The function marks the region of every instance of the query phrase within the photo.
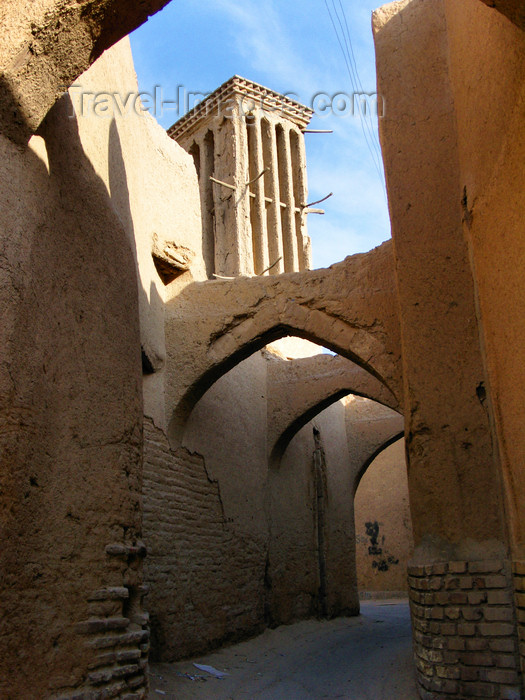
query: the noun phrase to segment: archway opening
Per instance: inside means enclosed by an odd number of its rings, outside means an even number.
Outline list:
[[[351,389],[372,395],[373,391],[359,384],[367,373],[346,360],[321,353],[323,348],[298,338],[290,337],[251,354],[217,379],[196,404],[187,421],[180,447],[174,450],[153,426],[146,426],[145,473],[145,536],[152,546],[148,564],[151,589],[149,603],[154,633],[154,659],[170,660],[200,652],[272,627],[308,618],[357,615],[359,609],[353,554],[355,548],[352,504],[356,474],[370,454],[363,447],[350,466],[347,402],[339,399]],[[301,412],[308,416],[290,437],[279,466],[272,468],[270,458],[273,441],[301,416]],[[390,410],[398,423],[388,426],[388,437],[400,428],[401,416]],[[341,373],[342,364],[360,372]],[[375,387],[379,392],[383,386],[370,375]]]
[[[396,436],[396,440],[384,446],[375,456],[361,476],[355,495],[354,508],[356,539],[356,564],[358,588],[361,600],[403,598],[408,597],[407,580],[407,567],[414,548],[409,500],[404,439]]]

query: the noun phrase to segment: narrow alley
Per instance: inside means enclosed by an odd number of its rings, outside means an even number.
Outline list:
[[[416,700],[417,694],[412,663],[412,644],[408,603],[404,601],[368,601],[361,604],[361,615],[356,618],[339,618],[329,621],[310,620],[266,631],[258,637],[199,658],[171,664],[165,663],[152,664],[150,675],[150,699],[157,700],[164,697],[168,700],[256,700],[314,700],[343,698],[349,700]],[[195,667],[194,662],[229,674],[220,679]]]

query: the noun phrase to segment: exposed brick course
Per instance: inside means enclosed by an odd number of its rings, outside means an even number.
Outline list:
[[[120,700],[143,700],[146,696],[148,687],[147,678],[147,670],[149,647],[149,615],[142,613],[143,598],[147,591],[147,586],[131,584],[127,586],[103,588],[92,592],[88,597],[87,611],[94,615],[76,625],[77,633],[86,637],[86,645],[94,651],[93,659],[90,663],[84,689],[80,695],[66,696],[68,700],[102,700],[108,698],[120,698]],[[116,546],[110,545],[106,549],[106,556],[123,556]],[[126,547],[128,562],[136,557],[135,547]],[[141,546],[139,556],[145,555],[145,548]],[[93,605],[97,606],[97,618],[93,612]]]
[[[152,611],[152,651],[157,660],[162,647],[162,660],[201,653],[222,643],[257,633],[264,628],[263,587],[266,556],[266,543],[233,530],[226,521],[218,483],[209,478],[202,456],[180,449],[172,452],[163,433],[154,426],[150,420],[144,420],[144,526],[151,555],[145,562],[145,575],[151,584],[149,606]]]
[[[525,674],[525,644],[523,640],[525,639],[525,561],[513,561],[513,576],[515,595],[517,621],[519,640],[519,651],[521,663],[521,671]]]
[[[417,675],[422,698],[452,697],[457,698],[520,698],[521,677],[517,641],[516,611],[513,604],[512,581],[509,562],[495,560],[468,562],[440,562],[434,565],[409,566],[409,593],[412,614]],[[520,591],[523,591],[523,616],[525,620],[525,565],[523,578],[514,573],[514,579],[520,578],[516,586],[518,606],[521,602]],[[525,624],[521,650],[525,650]]]

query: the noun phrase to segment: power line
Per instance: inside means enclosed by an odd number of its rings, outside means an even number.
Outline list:
[[[361,94],[364,94],[364,90],[361,82],[353,49],[353,45],[348,25],[346,14],[341,0],[339,0],[339,4],[343,18],[346,31],[346,37],[343,31],[347,48],[349,47],[352,60],[354,67],[356,77],[357,75],[358,84]],[[382,171],[382,156],[379,141],[376,130],[372,128],[372,124],[366,120],[369,127],[369,130],[374,148],[378,157],[381,173]]]
[[[341,0],[339,0],[339,4],[343,18],[346,31],[346,35],[341,22],[340,24],[348,55],[353,66],[358,90],[361,94],[365,93],[360,79],[348,25],[346,15]],[[367,117],[369,116],[363,114],[360,108],[360,117],[368,132],[372,146],[375,152],[373,155],[375,164],[379,171],[380,178],[383,184],[381,162],[381,154],[377,138],[376,133]],[[334,6],[334,10],[337,15],[337,10],[335,7],[335,0],[332,0]]]
[[[342,21],[334,1],[332,0],[333,12],[336,18],[340,28],[341,34],[339,33],[327,0],[324,0],[336,37],[340,47],[352,87],[354,95],[364,93],[358,71],[347,21],[343,6],[340,0],[339,3],[343,19]],[[375,168],[379,177],[383,189],[384,191],[384,179],[383,175],[381,154],[377,137],[370,123],[363,113],[359,104],[359,114],[362,131]],[[346,31],[343,26],[343,20]]]
[[[343,25],[335,4],[335,0],[332,0],[333,9],[338,21],[345,46],[344,49],[332,17],[331,18],[345,61],[351,81],[354,94],[364,93],[359,76],[351,42],[350,46],[344,32]],[[375,167],[382,185],[383,185],[383,179],[381,165],[381,157],[377,150],[373,130],[368,120],[359,105],[359,114],[362,130]],[[344,16],[344,11],[341,4],[341,8]],[[346,26],[348,30],[348,25],[346,21]],[[348,31],[348,38],[350,36]]]

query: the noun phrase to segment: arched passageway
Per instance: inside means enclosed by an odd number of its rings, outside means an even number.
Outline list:
[[[324,409],[349,394],[365,397],[394,409],[398,409],[398,403],[391,391],[375,377],[358,365],[344,358],[325,354],[303,359],[297,359],[286,363],[274,362],[269,366],[268,417],[268,445],[270,465],[277,465],[288,445],[298,431]]]
[[[341,393],[341,385],[379,396],[384,402],[398,406],[390,391],[374,377],[347,359],[325,355],[289,360],[270,350],[254,353],[220,377],[197,402],[186,424],[181,447],[173,449],[155,427],[147,422],[145,462],[145,534],[152,547],[146,566],[151,589],[149,608],[152,614],[155,658],[171,659],[219,645],[223,640],[255,632],[265,627],[317,615],[357,614],[358,606],[355,576],[352,503],[356,476],[378,446],[402,430],[402,416],[372,401],[362,401],[383,411],[370,432],[363,430],[358,450],[354,434],[352,459],[349,455],[345,414],[353,409],[332,398],[330,409],[325,406],[328,391]],[[314,454],[321,455],[326,473],[327,507],[323,509],[323,542],[319,544],[319,505]],[[291,413],[275,410],[301,387],[309,388],[309,407],[299,401]],[[268,463],[275,434],[291,434],[279,465]],[[315,441],[310,420],[314,418],[319,444]]]
[[[388,441],[369,459],[366,470],[360,474],[354,502],[354,509],[356,528],[356,560],[357,582],[360,599],[402,597],[406,599],[408,595],[407,582],[407,569],[408,563],[413,554],[413,540],[408,491],[404,440],[397,435]]]
[[[289,335],[296,335],[324,346],[363,367],[384,384],[396,397],[400,397],[400,343],[391,242],[387,242],[369,253],[353,256],[327,269],[285,274],[272,277],[239,278],[235,280],[191,284],[168,303],[166,325],[167,358],[166,363],[166,404],[171,414],[169,425],[170,440],[174,445],[180,438],[184,424],[196,402],[219,377],[256,350],[279,338]],[[183,334],[186,341],[182,346],[174,341]],[[363,286],[370,288],[370,293],[363,298]]]
[[[84,2],[73,8],[54,2],[5,5],[6,26],[14,27],[2,57],[2,139],[9,266],[7,292],[1,304],[9,313],[4,330],[13,346],[5,376],[6,397],[16,389],[20,404],[6,406],[9,478],[16,487],[7,494],[7,514],[16,506],[23,517],[13,519],[18,537],[5,537],[7,578],[19,585],[28,609],[10,603],[5,619],[11,656],[3,657],[7,670],[17,667],[16,694],[49,690],[48,678],[35,677],[35,668],[48,669],[50,656],[54,662],[53,691],[66,692],[85,684],[91,659],[71,625],[79,610],[83,618],[102,606],[85,599],[96,592],[67,588],[58,572],[65,561],[77,580],[97,583],[96,593],[141,587],[135,560],[144,549],[137,544],[140,522],[139,474],[140,440],[137,418],[140,408],[138,356],[133,350],[138,330],[133,268],[124,230],[97,174],[83,158],[83,148],[73,130],[64,135],[60,109],[49,116],[42,131],[52,157],[12,146],[6,136],[21,144],[37,126],[60,91],[120,34],[144,18],[149,6],[125,3]],[[486,345],[487,362],[478,341],[485,329],[479,316],[462,226],[475,251],[486,230],[498,230],[483,215],[492,202],[478,195],[474,214],[463,176],[476,171],[462,145],[475,120],[465,113],[465,100],[454,99],[436,111],[420,61],[412,60],[419,47],[442,95],[450,96],[465,77],[458,56],[476,56],[476,51],[461,51],[462,27],[452,34],[460,40],[447,55],[460,78],[451,88],[448,63],[441,59],[448,18],[432,14],[434,34],[423,35],[428,26],[419,16],[413,25],[419,44],[406,29],[410,14],[406,11],[395,61],[390,61],[392,44],[384,33],[389,53],[381,54],[383,86],[396,85],[400,97],[383,130],[390,181],[392,216],[395,221],[397,281],[403,324],[409,423],[409,452],[412,456],[411,483],[418,540],[429,534],[452,548],[411,569],[415,601],[421,582],[444,587],[456,566],[472,573],[491,562],[506,599],[502,614],[513,614],[504,509],[484,507],[483,493],[500,494],[496,456],[492,457],[490,437],[504,438],[500,427],[492,432],[487,400],[486,370],[495,387],[494,346]],[[56,489],[62,494],[68,484],[73,490],[61,501],[66,504],[60,537],[53,537],[53,547],[40,546],[34,538],[34,522],[55,524]],[[40,663],[12,657],[30,621],[41,640]],[[491,45],[508,58],[520,41],[506,26],[487,23],[487,35],[496,39]],[[445,314],[433,313],[447,270],[454,272],[450,289],[465,291],[466,304],[452,300]],[[23,325],[49,332],[48,319],[67,318],[40,347],[43,353],[25,353],[35,339],[24,336]],[[45,550],[42,566],[21,573],[11,543],[23,541],[28,560]],[[85,474],[91,474],[95,528],[77,514],[85,493]],[[478,280],[485,320],[491,309],[492,270]],[[96,377],[79,361],[91,341],[102,338],[87,355],[98,358]],[[75,400],[86,388],[101,413],[96,417]],[[70,260],[84,260],[95,264],[91,289],[86,267],[71,275]],[[440,347],[447,342],[451,357],[461,358],[461,371],[444,361]],[[125,286],[112,284],[115,258],[124,269]],[[507,499],[515,507],[516,533],[521,527],[518,490]],[[110,621],[116,627],[131,624],[132,603],[125,603],[126,617]],[[464,413],[474,442],[458,439]],[[89,542],[82,559],[76,557],[74,542]],[[504,189],[495,199],[517,211]],[[505,328],[495,323],[497,342],[505,346]],[[482,544],[481,554],[468,546],[471,534]],[[511,372],[505,392],[514,397],[515,378]],[[513,287],[498,276],[503,299]],[[516,562],[516,585],[521,586],[522,563]],[[478,190],[485,194],[499,178],[492,178]],[[506,231],[521,231],[518,215]],[[395,365],[400,359],[400,346],[390,351]],[[450,180],[437,182],[436,172],[450,174]],[[496,533],[500,538],[492,549],[486,541]],[[57,248],[57,233],[64,235],[64,249]],[[130,563],[129,579],[123,580],[124,563]],[[414,102],[429,108],[415,115]],[[426,620],[418,618],[419,631],[425,633]],[[515,627],[507,633],[513,644],[517,637]],[[507,473],[521,480],[512,463]],[[86,465],[72,476],[69,466]],[[479,559],[491,551],[499,560]],[[346,290],[345,276],[333,275]],[[449,165],[461,161],[460,175]],[[125,312],[114,302],[126,298]],[[396,31],[396,19],[389,21],[389,31]],[[74,255],[63,252],[74,241]],[[114,395],[120,396],[116,421]],[[455,654],[456,666],[468,657]],[[520,22],[511,2],[512,20]],[[489,97],[495,84],[486,80]],[[433,680],[421,679],[434,691]],[[418,264],[409,264],[416,250]],[[502,147],[502,163],[509,156]],[[119,388],[109,397],[114,382]]]

